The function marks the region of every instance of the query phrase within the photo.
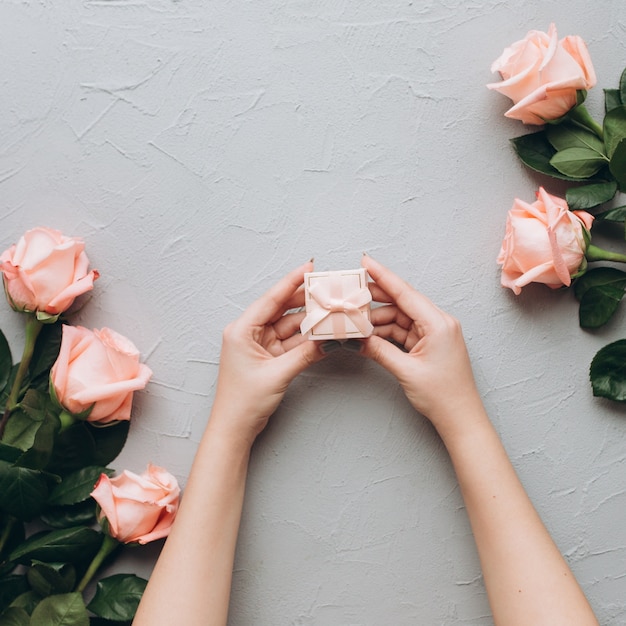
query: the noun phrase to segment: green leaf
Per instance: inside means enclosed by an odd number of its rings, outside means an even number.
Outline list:
[[[548,126],[545,132],[549,142],[558,151],[564,150],[570,148],[584,148],[592,150],[603,156],[605,148],[603,141],[598,138],[596,134],[577,125],[567,122],[554,126]]]
[[[54,416],[47,416],[36,433],[35,440],[31,448],[24,453],[16,463],[17,465],[34,469],[42,469],[46,468],[51,457],[55,442],[55,437],[59,429],[59,420]]]
[[[7,444],[25,451],[33,445],[37,431],[40,427],[43,421],[42,419],[35,419],[22,410],[18,409],[13,412],[6,424],[5,433],[2,441]]]
[[[47,413],[50,412],[50,400],[49,395],[31,388],[27,390],[19,405],[20,409],[36,420],[43,421]]]
[[[35,561],[29,569],[27,575],[28,581],[34,591],[38,593],[42,596],[47,596],[59,593],[69,593],[73,589],[76,582],[76,571],[72,564],[64,563],[44,563]]]
[[[31,385],[42,391],[46,391],[48,384],[49,372],[59,353],[62,334],[62,323],[56,323],[54,324],[45,324],[38,335],[33,354],[28,370],[28,374]]]
[[[13,365],[12,361],[12,357],[9,345],[4,334],[0,331],[0,390],[6,387],[10,377]]]
[[[52,411],[52,406],[48,397],[30,388],[18,408],[11,416],[7,424],[4,438],[6,442],[25,451],[25,452],[15,464],[33,469],[42,469],[46,467],[52,454],[56,434],[60,427],[60,422],[57,416]]]
[[[623,105],[623,103],[621,99],[619,89],[604,89],[605,99],[605,113],[607,113],[613,109]]]
[[[0,406],[4,408],[7,404],[9,394],[17,373],[19,365],[14,365],[11,369],[10,375],[6,385],[4,389],[0,390]]]
[[[558,151],[550,160],[550,164],[563,174],[569,176],[574,179],[583,179],[592,177],[595,174],[607,163],[606,157],[599,155],[596,151],[586,148],[568,148]]]
[[[85,424],[95,443],[95,450],[92,463],[103,466],[109,465],[119,454],[123,448],[126,442],[130,425],[130,421],[126,420],[113,425],[103,427],[93,426],[88,423]]]
[[[599,213],[595,215],[595,221],[601,221],[624,222],[626,219],[626,205],[624,206],[618,207]]]
[[[606,147],[606,153],[609,158],[612,158],[614,152],[621,140],[626,137],[626,106],[622,105],[613,109],[606,114],[604,120],[604,140]]]
[[[4,577],[13,573],[17,566],[17,564],[9,561],[4,561],[0,563],[0,585],[3,578]],[[0,608],[0,614],[2,609]]]
[[[10,607],[0,615],[0,626],[29,626],[31,623],[29,614],[24,609],[17,607]]]
[[[558,179],[574,181],[578,179],[567,176],[562,173],[550,164],[551,159],[556,152],[548,140],[545,131],[540,131],[512,139],[511,142],[519,158],[526,166],[535,171]]]
[[[626,105],[626,68],[625,68],[622,73],[620,79],[620,90],[619,88],[621,102]]]
[[[11,607],[17,607],[23,609],[30,615],[34,609],[41,600],[41,596],[35,592],[31,590],[21,594],[11,603]]]
[[[81,594],[76,592],[49,596],[40,602],[31,615],[31,624],[35,625],[39,624],[47,626],[89,626],[89,617]]]
[[[46,524],[52,528],[60,529],[63,528],[68,528],[80,525],[89,525],[95,521],[96,513],[96,502],[91,498],[76,505],[47,508],[40,516],[40,519]]]
[[[617,181],[622,192],[626,192],[626,136],[616,146],[610,161],[609,168],[611,172]]]
[[[0,613],[7,607],[20,595],[26,592],[29,588],[25,575],[11,575],[0,578]]]
[[[574,294],[580,302],[579,315],[579,323],[582,328],[596,328],[606,323],[615,312],[626,290],[626,272],[610,267],[601,267],[590,270],[574,283]]]
[[[8,462],[12,464],[22,455],[23,451],[19,448],[0,442],[0,460]]]
[[[86,424],[79,421],[58,434],[52,456],[48,466],[48,470],[62,475],[66,475],[83,467],[101,463],[94,458],[95,454],[95,442]]]
[[[603,397],[620,402],[626,402],[626,338],[604,346],[594,357],[590,367],[590,378],[594,396]]]
[[[581,328],[597,328],[607,323],[616,311],[620,302],[624,295],[626,284],[620,286],[612,284],[589,288],[581,300],[579,310],[579,323]]]
[[[39,514],[45,507],[50,488],[51,476],[37,470],[15,466],[0,460],[0,509],[20,520],[27,521]]]
[[[134,575],[118,574],[100,580],[97,585],[96,593],[93,599],[88,605],[88,609],[100,617],[116,621],[132,621],[148,581]]]
[[[607,285],[621,285],[622,281],[626,281],[626,272],[612,267],[599,267],[590,270],[584,275],[575,281],[574,286],[574,295],[580,301],[587,291],[592,288]]]
[[[609,201],[614,197],[617,191],[617,184],[612,181],[604,183],[596,183],[567,189],[566,194],[566,200],[568,205],[571,210],[586,210],[592,208]]]
[[[6,537],[0,551],[0,577],[9,574],[15,568],[15,564],[6,558],[13,549],[24,541],[25,537],[25,531],[24,524],[14,518],[7,516],[0,516],[0,536]],[[0,601],[0,611],[3,609]],[[3,588],[0,584],[0,590]]]
[[[58,505],[70,505],[79,503],[88,499],[101,474],[105,473],[112,477],[114,471],[105,467],[97,466],[89,466],[76,471],[64,478],[61,483],[54,488],[48,500],[49,504]]]
[[[10,559],[22,563],[28,563],[34,559],[48,563],[87,561],[94,557],[102,542],[102,534],[92,529],[85,527],[77,527],[68,529],[56,530],[39,533],[28,539],[10,554]]]

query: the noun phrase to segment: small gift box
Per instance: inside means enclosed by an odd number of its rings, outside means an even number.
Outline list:
[[[373,327],[370,321],[370,309],[371,295],[367,285],[369,279],[365,269],[316,272],[305,273],[304,277],[306,316],[301,324],[301,333],[312,340],[363,338],[372,335]]]

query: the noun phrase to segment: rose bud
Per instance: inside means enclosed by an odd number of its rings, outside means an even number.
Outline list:
[[[519,294],[524,286],[532,282],[542,283],[554,289],[571,284],[571,277],[576,274],[585,261],[585,254],[589,239],[588,234],[594,218],[586,211],[570,211],[565,200],[549,194],[541,187],[537,193],[537,201],[531,205],[517,198],[508,214],[505,237],[497,261],[502,267],[502,285],[513,290],[515,294]]]
[[[89,263],[82,240],[72,237],[67,237],[55,230],[39,227],[26,232],[18,242],[0,255],[0,269],[3,275],[5,289],[10,305],[17,311],[37,312],[39,318],[45,321],[57,317],[71,306],[76,297],[92,289],[94,280],[99,276],[96,270],[88,270]]]
[[[510,98],[515,105],[506,112],[505,116],[530,124],[540,125],[547,121],[558,119],[579,103],[577,91],[591,89],[596,83],[596,75],[585,43],[579,36],[569,36],[558,41],[555,25],[551,24],[548,33],[537,31],[530,31],[523,40],[517,42],[506,48],[502,54],[492,65],[491,71],[501,73],[503,82],[487,84],[488,88],[493,89]]]
[[[112,478],[103,473],[91,494],[99,506],[98,518],[110,535],[122,543],[136,542],[143,544],[168,536],[179,505],[180,489],[175,477],[162,468],[149,464],[144,474],[138,475],[126,470],[119,476]]]
[[[113,422],[130,419],[133,392],[144,388],[152,375],[150,368],[139,362],[139,352],[131,341],[108,328],[91,331],[83,327],[64,325],[62,331],[62,339],[59,354],[50,374],[51,387],[59,403],[71,414],[77,415],[91,409],[87,421],[104,425]]]

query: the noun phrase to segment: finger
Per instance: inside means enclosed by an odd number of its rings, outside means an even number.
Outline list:
[[[409,333],[407,329],[401,327],[394,323],[374,327],[374,334],[377,336],[387,340],[392,340],[410,350],[410,348],[407,344]],[[413,343],[414,346],[415,341]]]
[[[284,380],[288,383],[300,373],[313,364],[323,359],[324,355],[317,345],[318,342],[307,340],[303,341],[274,360],[276,366],[280,368]]]
[[[308,340],[300,334],[296,334],[289,337],[284,340],[280,340],[274,337],[273,341],[266,344],[263,349],[273,357],[278,357],[295,348],[301,343]]]
[[[391,271],[365,254],[362,258],[362,264],[371,276],[399,307],[405,313],[419,324],[427,324],[437,322],[442,312],[425,296],[413,288],[406,282]]]
[[[296,293],[298,289],[303,282],[305,272],[312,271],[313,267],[312,262],[309,262],[291,271],[246,309],[240,318],[247,324],[254,325],[264,325],[279,317],[288,308],[287,304]]]
[[[405,369],[403,366],[403,359],[407,358],[405,354],[397,347],[388,341],[376,335],[372,335],[367,339],[363,341],[363,346],[361,352],[362,355],[375,361],[399,379]]]
[[[372,295],[372,299],[374,302],[385,303],[390,303],[394,300],[378,285],[374,282],[369,282],[368,287]]]
[[[298,288],[294,294],[285,302],[285,310],[294,309],[298,309],[304,307],[305,303],[304,288],[303,284],[298,287]]]
[[[311,341],[305,337],[300,334],[294,334],[285,338],[281,343],[282,351],[283,353],[293,349],[300,344],[306,341]]]
[[[285,314],[276,321],[273,326],[275,334],[279,339],[283,340],[293,335],[298,331],[299,333],[300,325],[305,316],[305,312],[299,312],[297,313]]]
[[[370,313],[370,320],[373,325],[381,325],[395,322],[406,329],[407,329],[413,324],[413,320],[400,310],[394,305],[387,305],[374,308]]]

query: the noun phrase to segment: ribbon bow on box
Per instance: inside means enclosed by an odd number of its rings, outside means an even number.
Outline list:
[[[363,269],[328,272],[314,272],[305,274],[305,301],[307,314],[301,324],[301,333],[314,340],[341,339],[367,337],[372,334],[373,327],[369,320],[369,306],[371,295],[367,285],[367,272]]]

